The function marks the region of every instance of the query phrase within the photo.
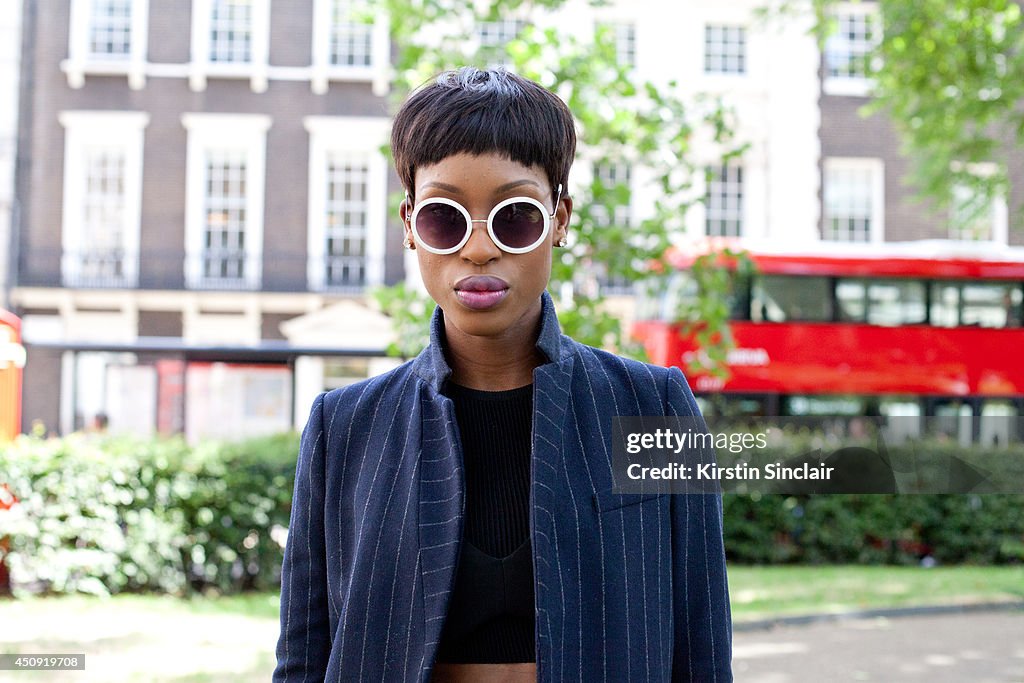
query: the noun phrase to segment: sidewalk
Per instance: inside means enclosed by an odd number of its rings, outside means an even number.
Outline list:
[[[871,609],[832,613],[822,613],[778,616],[760,619],[733,620],[733,633],[769,630],[780,627],[803,626],[807,625],[878,618],[896,618],[920,616],[934,616],[973,613],[981,613],[1018,612],[1024,615],[1024,601],[1002,601],[998,602],[985,602]]]
[[[894,618],[882,616],[824,619],[802,625],[786,624],[769,631],[738,629],[734,636],[734,655],[733,664],[735,679],[747,683],[794,683],[828,681],[866,681],[952,683],[1021,683],[1024,679],[1024,609],[997,611],[964,610]]]

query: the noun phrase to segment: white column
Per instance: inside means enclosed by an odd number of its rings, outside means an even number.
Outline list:
[[[251,55],[252,73],[250,81],[250,86],[253,92],[261,93],[266,91],[268,84],[269,41],[270,29],[270,0],[257,0],[253,6],[251,44],[252,50]]]
[[[324,390],[324,361],[322,357],[308,356],[301,356],[296,359],[294,369],[295,403],[293,423],[296,429],[301,431],[304,427],[308,418],[311,406],[317,395]]]
[[[211,0],[193,0],[192,4],[191,49],[189,68],[189,86],[195,93],[206,89],[206,73],[209,60],[209,45],[210,23],[212,7]]]
[[[132,13],[131,48],[130,63],[128,77],[130,89],[139,90],[145,87],[146,80],[145,75],[145,70],[148,48],[148,30],[149,0],[133,0]]]

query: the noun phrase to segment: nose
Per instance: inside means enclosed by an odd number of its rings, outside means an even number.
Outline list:
[[[483,265],[496,258],[500,258],[502,252],[491,238],[486,227],[487,220],[473,220],[470,238],[460,251],[460,255],[463,259],[479,265]]]

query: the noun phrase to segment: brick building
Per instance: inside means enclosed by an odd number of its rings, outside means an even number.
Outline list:
[[[192,436],[287,429],[324,385],[367,372],[372,360],[332,362],[277,352],[283,345],[282,322],[345,301],[361,301],[367,287],[404,278],[400,226],[387,213],[387,196],[397,185],[380,149],[387,139],[388,43],[386,25],[364,25],[344,15],[349,3],[326,0],[201,0],[160,4],[146,0],[42,0],[25,2],[22,97],[25,102],[18,193],[22,203],[21,228],[15,242],[17,270],[12,299],[24,321],[30,357],[25,369],[24,428],[37,419],[63,432],[84,426],[100,412],[108,415],[112,429],[186,431]]]

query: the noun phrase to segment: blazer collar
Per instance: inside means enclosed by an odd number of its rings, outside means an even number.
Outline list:
[[[442,309],[438,306],[434,311],[430,324],[430,343],[413,361],[413,371],[432,387],[439,394],[444,383],[451,373],[451,369],[445,358],[444,349],[446,344]],[[567,339],[562,335],[552,299],[548,291],[544,290],[541,295],[542,306],[540,331],[535,345],[545,356],[549,362],[556,362],[571,354]]]

